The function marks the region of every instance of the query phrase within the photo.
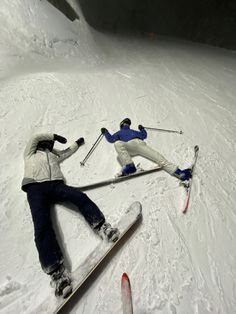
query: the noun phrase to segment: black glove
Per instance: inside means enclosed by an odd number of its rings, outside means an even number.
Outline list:
[[[68,141],[67,140],[66,138],[56,134],[54,134],[54,141],[57,141],[63,144],[64,144]]]
[[[101,128],[101,133],[103,134],[108,130],[106,128]]]
[[[145,128],[141,125],[138,125],[138,128],[140,131],[144,129]]]
[[[84,138],[82,137],[77,140],[76,141],[76,142],[78,146],[79,147],[85,143]]]

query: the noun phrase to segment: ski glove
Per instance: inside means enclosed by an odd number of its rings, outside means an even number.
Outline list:
[[[138,128],[140,131],[144,129],[145,128],[141,125],[138,125]]]
[[[101,133],[104,134],[106,134],[104,133],[108,130],[105,128],[101,128]]]
[[[66,138],[56,134],[54,134],[54,141],[57,141],[63,144],[64,144],[68,141],[67,140]]]
[[[79,147],[85,143],[84,138],[82,137],[77,140],[76,141],[76,142],[78,146]]]

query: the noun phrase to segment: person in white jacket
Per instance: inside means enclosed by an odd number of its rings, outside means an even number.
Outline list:
[[[67,142],[66,138],[56,134],[48,133],[43,134],[37,134],[32,137],[25,148],[24,155],[25,170],[21,189],[27,193],[27,199],[30,206],[34,228],[35,243],[38,251],[41,266],[45,273],[50,275],[55,287],[55,292],[56,296],[63,296],[65,299],[72,291],[70,276],[64,265],[64,259],[53,228],[51,218],[50,209],[53,204],[60,202],[70,202],[75,205],[88,223],[96,233],[110,241],[116,241],[119,236],[119,232],[117,228],[112,228],[110,224],[106,222],[104,215],[97,206],[85,193],[81,192],[78,188],[66,185],[60,167],[60,163],[77,151],[80,146],[84,144],[84,139],[80,138],[68,148],[64,150],[60,150],[54,149],[54,142],[57,141],[63,144]]]

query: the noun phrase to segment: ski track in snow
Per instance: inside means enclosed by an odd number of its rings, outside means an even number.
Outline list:
[[[1,36],[7,45],[0,44],[1,59],[0,114],[0,138],[1,142],[0,163],[0,190],[1,200],[0,223],[1,244],[0,261],[0,313],[46,313],[54,304],[47,305],[54,290],[49,285],[49,278],[41,271],[34,243],[32,222],[25,194],[19,190],[23,173],[23,150],[28,139],[33,133],[48,131],[66,136],[69,143],[84,135],[86,143],[76,154],[61,165],[68,184],[77,186],[112,177],[120,169],[114,147],[103,139],[83,168],[79,165],[100,133],[100,127],[106,127],[112,132],[116,132],[123,117],[131,117],[134,129],[140,124],[152,127],[183,130],[183,135],[148,131],[148,143],[181,168],[187,167],[192,163],[194,145],[198,144],[200,148],[189,209],[186,215],[181,214],[185,192],[176,179],[163,172],[86,192],[100,207],[110,222],[115,223],[132,201],[139,200],[143,206],[143,219],[138,228],[107,264],[70,313],[117,314],[121,312],[120,280],[123,272],[129,273],[133,292],[134,314],[180,314],[184,313],[205,314],[211,313],[232,314],[236,307],[236,257],[234,240],[236,235],[235,187],[236,181],[235,155],[236,149],[236,112],[235,101],[236,65],[235,52],[163,38],[150,42],[145,39],[113,36],[98,33],[88,27],[83,19],[71,24],[45,2],[25,1],[23,12],[19,0],[11,4],[12,15],[16,13],[14,21],[10,25],[8,2],[3,0],[0,11]],[[73,271],[86,257],[99,241],[74,208],[65,209],[65,205],[56,205],[53,209],[56,230],[69,268]],[[149,168],[152,163],[136,156],[133,160],[144,168]],[[15,42],[11,40],[17,31],[19,35]],[[62,148],[61,144],[56,143],[58,148]]]

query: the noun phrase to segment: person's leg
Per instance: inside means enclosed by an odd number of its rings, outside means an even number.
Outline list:
[[[127,145],[127,143],[121,141],[117,141],[114,145],[117,153],[118,155],[118,159],[122,166],[121,174],[119,175],[127,175],[135,172],[136,170],[136,168],[128,151],[126,147]]]
[[[65,298],[72,292],[71,279],[68,273],[63,264],[64,261],[62,253],[57,241],[56,236],[53,229],[52,224],[50,212],[51,200],[51,192],[52,182],[46,182],[42,183],[31,185],[27,190],[27,196],[28,200],[31,210],[35,233],[35,241],[37,249],[39,254],[39,258],[42,268],[51,278],[51,282],[55,289],[55,296],[62,296]]]
[[[115,242],[119,236],[119,232],[117,228],[112,228],[110,224],[106,222],[105,218],[103,214],[98,207],[85,193],[81,192],[78,188],[69,186],[62,183],[57,183],[54,188],[54,194],[57,198],[56,201],[65,202],[70,202],[76,206],[94,231],[99,234],[104,239],[103,235],[110,241]]]
[[[56,236],[54,232],[51,219],[50,210],[51,202],[48,196],[48,186],[46,182],[44,183],[34,184],[28,187],[27,194],[27,198],[30,206],[34,227],[35,243],[38,251],[39,257],[40,262],[43,270],[48,274],[57,269],[63,262],[63,256],[60,248],[57,241]]]
[[[119,160],[122,166],[122,167],[128,164],[133,163],[132,159],[125,146],[126,143],[121,141],[116,141],[114,144],[114,146],[118,155]]]
[[[178,167],[174,164],[165,159],[162,155],[155,150],[153,149],[149,146],[143,141],[136,139],[129,142],[126,148],[131,155],[139,155],[152,161],[156,163],[167,172],[171,175],[173,175]]]
[[[105,218],[103,214],[98,207],[85,193],[81,192],[78,188],[69,186],[65,184],[62,182],[58,183],[55,183],[54,188],[54,192],[53,194],[55,198],[54,201],[57,202],[69,202],[75,205],[79,210],[91,227],[94,228],[99,225],[103,223],[105,220]]]
[[[140,142],[135,145],[136,146],[135,151],[140,155],[155,162],[161,167],[168,173],[173,176],[174,176],[182,181],[189,180],[192,176],[192,169],[190,168],[185,169],[181,170],[174,164],[165,159],[163,156],[153,149],[144,142],[141,142],[138,140],[135,141]]]

